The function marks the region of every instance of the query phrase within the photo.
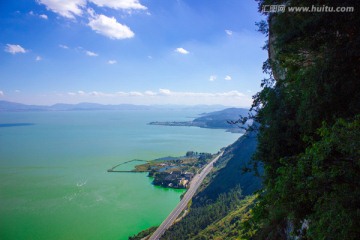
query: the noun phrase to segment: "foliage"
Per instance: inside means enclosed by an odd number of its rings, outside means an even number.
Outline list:
[[[200,231],[204,229],[209,225],[219,220],[225,216],[231,211],[235,209],[241,202],[241,191],[239,187],[238,187],[227,193],[219,195],[215,202],[209,204],[205,204],[197,207],[192,207],[189,212],[179,223],[175,224],[165,233],[161,239],[169,239],[173,240],[180,239],[190,239],[196,236]]]
[[[132,240],[140,240],[148,236],[154,232],[155,232],[157,228],[158,227],[154,226],[149,228],[145,230],[144,230],[133,236],[131,236],[127,239]]]
[[[251,195],[241,201],[241,202],[236,209],[228,213],[225,217],[218,221],[213,223],[207,227],[197,235],[194,239],[219,239],[217,240],[226,239],[248,239],[252,237],[255,233],[255,231],[245,227],[248,223],[249,220],[252,213],[251,209],[255,203],[256,199],[256,195]]]
[[[262,82],[263,90],[255,95],[253,108],[257,113],[255,120],[260,124],[258,138],[258,147],[254,158],[264,165],[264,188],[259,197],[259,202],[254,211],[253,224],[259,228],[258,239],[288,239],[291,234],[306,239],[358,239],[360,235],[360,184],[359,140],[360,128],[359,116],[360,112],[360,18],[357,12],[360,6],[357,0],[338,1],[322,0],[288,0],[286,6],[324,6],[354,6],[355,13],[312,13],[296,12],[274,13],[267,15],[268,26],[263,22],[259,24],[260,30],[269,36],[269,59],[263,65],[264,72],[269,73],[269,77]],[[282,0],[259,0],[259,6],[285,4]]]

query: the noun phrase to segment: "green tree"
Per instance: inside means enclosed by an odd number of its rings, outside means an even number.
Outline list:
[[[300,7],[323,6],[353,6],[356,12],[345,13],[325,12],[320,13],[290,12],[266,14],[267,21],[258,24],[260,30],[269,36],[269,41],[265,47],[269,52],[269,58],[263,65],[264,72],[269,73],[269,78],[263,80],[262,85],[263,89],[254,96],[253,108],[257,113],[255,120],[260,124],[258,138],[258,147],[254,158],[264,164],[264,188],[260,195],[259,202],[254,212],[254,224],[259,227],[258,239],[284,239],[288,237],[290,228],[295,235],[308,239],[359,239],[360,233],[355,229],[360,229],[360,205],[358,201],[360,192],[359,148],[360,80],[360,14],[360,2],[355,0],[340,1],[320,0],[291,0],[287,1],[271,0],[259,0],[259,10],[265,5],[281,5]]]

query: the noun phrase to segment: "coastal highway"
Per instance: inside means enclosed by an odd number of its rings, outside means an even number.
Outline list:
[[[206,176],[211,170],[213,168],[213,164],[223,155],[222,151],[218,156],[213,159],[210,163],[205,166],[201,172],[195,175],[190,184],[190,186],[186,193],[182,199],[176,207],[162,223],[157,229],[151,236],[148,240],[158,240],[164,233],[174,222],[176,219],[180,214],[187,206],[189,202],[203,181]]]

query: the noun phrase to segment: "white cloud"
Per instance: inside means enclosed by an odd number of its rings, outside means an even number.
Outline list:
[[[183,48],[177,48],[176,47],[175,52],[177,52],[181,54],[189,54],[189,51],[188,51]]]
[[[168,89],[159,89],[159,94],[162,95],[168,96],[172,94],[172,92]]]
[[[128,94],[124,92],[119,91],[119,92],[116,93],[116,96],[127,96]]]
[[[5,51],[10,53],[13,54],[21,53],[25,53],[28,51],[26,50],[22,47],[19,45],[7,44],[6,48],[5,46]]]
[[[48,16],[44,14],[40,14],[39,17],[46,20],[48,19]]]
[[[34,59],[37,61],[41,61],[42,59],[42,57],[38,56]]]
[[[139,1],[137,0],[88,0],[91,2],[95,4],[100,7],[107,7],[115,9],[136,9],[143,10],[147,9],[145,6],[141,5]]]
[[[138,96],[142,96],[144,95],[140,92],[133,91],[135,92],[129,92],[128,95],[131,96],[136,96],[134,97]]]
[[[41,4],[45,5],[47,9],[52,11],[62,16],[67,18],[74,19],[75,15],[80,16],[81,16],[83,12],[82,8],[86,6],[86,0],[37,0],[38,3]]]
[[[250,106],[252,102],[251,96],[248,96],[236,90],[225,92],[217,92],[213,93],[205,92],[182,92],[172,91],[168,89],[160,89],[157,91],[150,91],[150,90],[142,92],[138,91],[122,92],[122,91],[111,93],[106,93],[97,91],[83,92],[85,91],[68,92],[66,96],[71,97],[72,101],[83,102],[81,101],[100,102],[109,104],[111,103],[115,104],[122,103],[145,104],[185,104],[189,105],[202,104],[218,104],[238,106]],[[65,102],[69,100],[66,98]]]
[[[233,91],[218,93],[213,93],[195,92],[174,92],[167,89],[159,89],[159,96],[168,96],[187,97],[230,97],[242,97],[246,96],[242,93],[237,91]]]
[[[227,75],[224,79],[228,81],[232,80],[232,77],[228,75]]]
[[[69,47],[65,45],[60,44],[59,47],[65,49],[69,49]]]
[[[158,94],[152,91],[145,91],[145,93],[144,94],[148,96],[155,96]]]
[[[226,92],[211,93],[201,92],[180,92],[172,91],[168,89],[160,89],[156,92],[150,91],[141,92],[137,91],[124,92],[120,91],[115,93],[105,93],[96,91],[88,92],[80,91],[82,90],[75,92],[69,92],[66,94],[74,96],[76,95],[81,96],[94,96],[121,97],[131,97],[129,96],[136,97],[152,96],[163,97],[213,97],[211,98],[218,97],[245,97],[246,95],[240,92],[235,90]]]
[[[4,92],[2,91],[0,91],[0,97],[4,96]]]
[[[230,30],[225,30],[226,34],[230,36],[234,33]]]
[[[228,92],[220,93],[216,93],[215,96],[222,97],[242,97],[246,96],[242,93],[237,91],[230,91]]]
[[[98,54],[91,51],[85,51],[86,55],[91,56],[89,57],[94,57],[98,56]]]
[[[32,10],[31,12],[30,10],[29,15],[34,16],[38,16],[40,18],[47,20],[48,18],[48,16],[44,14],[39,14],[41,15],[35,14]]]
[[[214,81],[218,78],[217,77],[216,75],[212,75],[209,77],[209,81]]]
[[[108,17],[104,15],[100,14],[101,15],[97,15],[90,19],[88,26],[90,26],[92,30],[111,39],[123,39],[130,38],[134,37],[134,33],[132,32],[130,28],[125,25],[120,24],[114,17]]]
[[[22,91],[18,90],[13,91],[16,93],[20,93]]]
[[[108,64],[112,64],[110,65],[115,64],[118,62],[115,60],[110,60],[109,59]]]
[[[97,91],[93,91],[89,93],[89,95],[94,96],[102,96],[102,93]]]

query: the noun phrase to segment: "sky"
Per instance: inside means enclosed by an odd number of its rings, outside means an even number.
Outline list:
[[[262,63],[267,59],[267,52],[261,49],[266,40],[254,24],[263,18],[257,11],[257,3],[253,0],[15,0],[0,0],[0,99],[19,103],[49,105],[57,103],[72,103],[89,102],[107,104],[177,104],[181,105],[214,104],[244,107],[251,105],[253,95],[260,90],[260,83],[264,76],[262,72]]]

